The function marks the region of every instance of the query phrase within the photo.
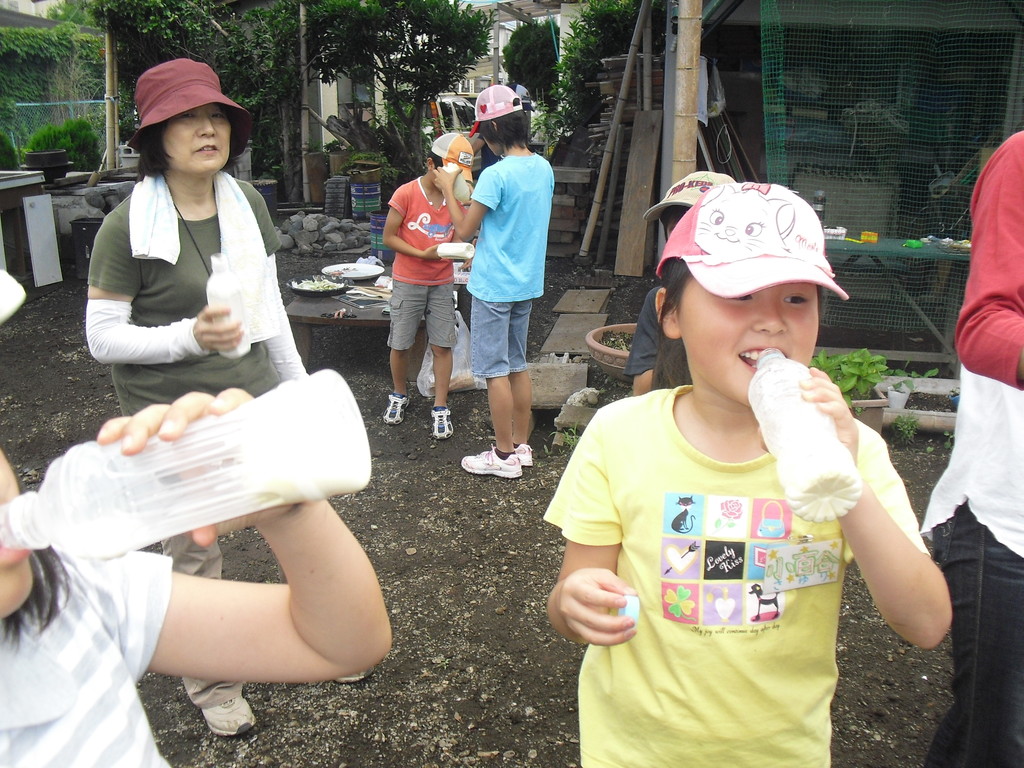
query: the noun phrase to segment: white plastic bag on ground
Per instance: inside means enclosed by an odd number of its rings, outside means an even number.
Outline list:
[[[465,325],[461,313],[456,310],[456,342],[453,348],[453,365],[449,391],[452,392],[486,388],[486,381],[482,378],[474,377],[471,368],[471,342],[470,331]],[[417,380],[417,389],[423,397],[433,397],[435,393],[435,382],[433,368],[433,356],[431,347],[428,341]]]

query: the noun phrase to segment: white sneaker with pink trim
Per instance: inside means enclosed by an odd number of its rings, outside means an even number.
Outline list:
[[[501,459],[493,448],[478,455],[464,457],[461,462],[462,468],[471,473],[479,475],[491,475],[508,478],[519,478],[522,474],[522,468],[519,456],[513,452],[507,459]]]
[[[534,465],[532,448],[529,444],[523,443],[516,447],[515,453],[519,457],[520,463],[522,467],[531,467]]]

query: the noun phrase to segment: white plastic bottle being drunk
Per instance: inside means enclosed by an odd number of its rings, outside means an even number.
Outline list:
[[[140,453],[124,457],[118,443],[102,446],[94,442],[77,445],[51,464],[38,491],[24,493],[0,508],[0,546],[23,549],[40,549],[52,545],[72,555],[97,558],[113,557],[174,535],[274,506],[321,499],[362,490],[369,480],[371,461],[366,432],[358,407],[344,379],[333,370],[321,370],[304,379],[292,380],[222,416],[208,416],[192,423],[178,440],[167,442],[154,436]]]
[[[778,476],[788,503],[794,513],[811,522],[829,521],[846,514],[861,497],[862,482],[851,453],[838,439],[833,418],[820,411],[817,404],[803,400],[800,382],[811,376],[808,368],[797,361],[788,359],[778,349],[765,349],[757,360],[757,370],[749,386],[748,399],[760,426],[763,439],[770,453],[776,458]]]
[[[230,308],[229,322],[241,322],[243,333],[242,339],[234,349],[220,351],[221,355],[230,358],[238,358],[248,353],[251,348],[250,335],[245,313],[243,289],[240,281],[231,268],[226,256],[218,253],[211,256],[211,273],[206,286],[208,306],[226,306]]]

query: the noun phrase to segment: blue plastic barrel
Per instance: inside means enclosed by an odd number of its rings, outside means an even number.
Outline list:
[[[387,211],[375,211],[369,215],[371,238],[371,254],[376,257],[387,263],[392,262],[396,254],[393,250],[385,248],[383,241],[383,234],[387,216]]]
[[[368,219],[371,213],[378,211],[381,206],[381,185],[379,181],[369,183],[351,183],[352,215],[353,219]]]

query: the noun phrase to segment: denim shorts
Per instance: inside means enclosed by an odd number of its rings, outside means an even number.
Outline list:
[[[526,347],[530,315],[532,308],[532,300],[513,302],[487,302],[474,297],[472,301],[471,318],[471,365],[474,376],[487,379],[506,376],[527,370]]]
[[[393,282],[388,346],[396,350],[408,350],[413,346],[420,321],[425,318],[428,343],[436,347],[451,348],[455,345],[456,338],[453,284],[427,286],[397,281]]]

